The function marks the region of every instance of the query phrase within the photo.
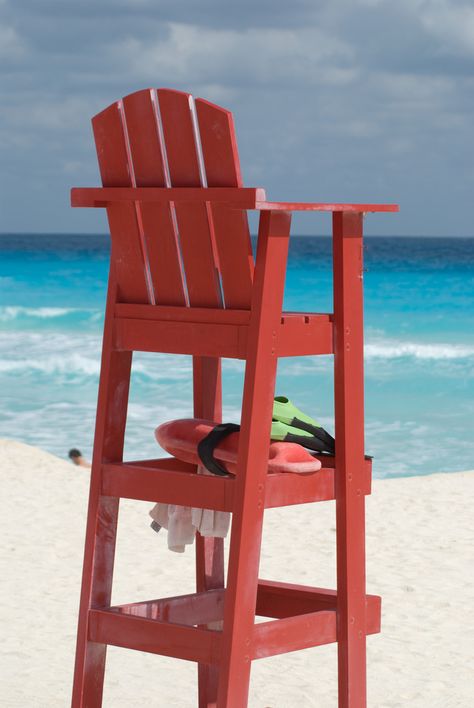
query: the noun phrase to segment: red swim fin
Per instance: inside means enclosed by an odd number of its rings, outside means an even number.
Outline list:
[[[160,446],[172,455],[183,461],[195,464],[201,463],[197,450],[200,441],[209,434],[217,424],[214,421],[192,418],[169,421],[159,426],[155,431],[155,437]],[[314,472],[321,468],[321,462],[315,458],[299,444],[286,442],[271,442],[269,448],[268,472],[275,472],[307,473]],[[235,432],[222,439],[216,447],[213,454],[216,459],[224,463],[227,470],[232,474],[236,473],[239,432]]]

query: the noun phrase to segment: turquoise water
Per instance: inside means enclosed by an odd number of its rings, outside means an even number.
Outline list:
[[[474,239],[370,237],[366,239],[365,263],[366,387],[366,451],[375,456],[374,471],[377,477],[417,474],[474,468]],[[91,455],[108,264],[108,237],[85,235],[5,235],[0,235],[0,388],[3,403],[0,415],[0,436],[16,438],[63,456],[74,446]],[[125,453],[131,458],[153,456],[158,452],[152,429],[166,419],[191,415],[191,363],[188,357],[139,354],[135,355]],[[323,237],[292,237],[284,306],[290,310],[331,311],[331,240]],[[279,361],[277,393],[286,395],[333,432],[332,357],[306,357]],[[224,395],[225,419],[238,420],[243,376],[242,362],[224,361]]]

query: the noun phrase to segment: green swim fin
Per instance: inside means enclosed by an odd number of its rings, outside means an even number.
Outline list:
[[[272,439],[283,439],[288,442],[297,442],[302,445],[311,449],[322,452],[328,452],[334,455],[335,449],[335,440],[318,422],[295,407],[288,398],[283,396],[277,396],[274,400],[273,412],[272,435]],[[273,434],[275,424],[275,434],[283,435],[283,428],[277,428],[275,423],[283,424],[287,430],[285,437],[274,438]],[[295,440],[294,437],[299,437],[303,440]]]

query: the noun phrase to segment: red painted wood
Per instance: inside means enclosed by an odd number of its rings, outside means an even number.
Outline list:
[[[259,579],[258,588],[256,614],[262,616],[278,618],[318,611],[337,608],[337,591],[333,590],[314,587]],[[380,612],[381,606],[380,597],[367,594],[366,599],[367,623],[367,634],[380,631]]]
[[[252,300],[252,310],[244,387],[239,452],[226,594],[221,666],[218,695],[218,706],[236,708],[247,705],[254,618],[265,494],[266,473],[276,370],[276,353],[273,345],[281,318],[285,273],[291,216],[270,213],[262,214],[259,229],[255,278]]]
[[[225,303],[228,308],[250,308],[252,282],[254,265],[247,216],[245,210],[225,209],[211,205],[212,219],[219,260]],[[233,118],[229,111],[201,99],[196,99],[196,107],[207,183],[207,187],[242,187],[242,181]]]
[[[371,461],[364,458],[363,419],[362,282],[362,214],[367,211],[396,211],[396,205],[275,203],[267,201],[263,189],[242,189],[233,122],[229,112],[198,99],[194,121],[189,94],[166,90],[146,90],[132,95],[98,115],[93,121],[103,188],[72,190],[73,205],[107,206],[112,238],[111,273],[106,314],[73,693],[73,708],[100,708],[107,643],[193,660],[199,663],[199,708],[243,708],[247,703],[251,659],[338,640],[339,708],[365,707],[365,635],[380,630],[380,598],[365,595],[364,495],[370,492]],[[173,459],[122,462],[132,350],[193,353],[194,415],[221,420],[220,356],[246,357],[246,368],[237,478],[224,479],[196,474],[196,467]],[[222,542],[197,538],[197,594],[109,608],[119,496],[233,511],[227,587],[224,595]],[[310,475],[266,474],[277,356],[333,352],[335,357],[336,458],[324,457],[322,470]],[[326,500],[336,497],[338,592],[257,580],[264,507]],[[314,313],[281,313],[291,210],[333,211],[334,237],[334,316]],[[254,274],[244,209],[261,209],[257,263]],[[260,613],[280,619],[254,625],[255,606]],[[222,634],[204,626],[221,620],[224,596],[224,628]],[[185,287],[181,278],[180,262],[185,268]]]
[[[166,622],[190,625],[201,625],[223,620],[224,589],[220,588],[204,592],[200,592],[184,595],[141,602],[131,603],[115,606],[109,609],[126,614]]]
[[[258,202],[265,199],[265,191],[260,188],[227,188],[175,187],[167,188],[145,187],[128,188],[122,187],[84,188],[71,188],[71,206],[76,207],[104,207],[110,203],[136,201],[145,203],[150,202],[165,204],[172,202],[181,202],[185,204],[202,204],[206,202],[214,202],[230,206],[236,209],[255,209]]]
[[[232,510],[233,486],[233,478],[206,476],[202,479],[194,473],[183,472],[161,468],[153,469],[137,465],[117,464],[104,465],[103,472],[102,493],[109,495],[154,502],[159,502],[227,511]],[[181,463],[184,469],[187,463]]]
[[[341,212],[353,212],[357,213],[380,212],[399,212],[399,206],[395,204],[362,204],[340,203],[314,203],[257,201],[255,208],[259,210],[282,211],[288,212],[299,211],[317,211],[332,212],[336,213]]]
[[[279,654],[331,643],[336,641],[336,610],[324,610],[316,612],[256,624],[253,631],[252,651],[251,658],[256,659],[264,658]]]
[[[148,258],[155,299],[157,303],[164,304],[185,305],[186,303],[177,237],[169,204],[162,204],[143,202],[138,207]],[[163,155],[158,128],[156,111],[153,100],[154,92],[150,88],[130,95],[123,100],[124,111],[131,159],[133,166],[134,182],[137,187],[166,187],[166,179]]]
[[[222,383],[221,360],[216,357],[193,357],[193,383],[194,417],[208,416],[212,420],[222,422]],[[198,592],[213,591],[218,590],[223,603],[224,593],[224,540],[220,538],[203,537],[197,531],[196,538],[196,588]],[[199,708],[210,708],[215,705],[217,697],[218,673],[218,664],[212,665],[200,663],[198,667],[198,698]],[[222,610],[214,620],[223,620],[223,605]],[[204,472],[202,466],[199,471]],[[210,508],[206,503],[205,508]]]
[[[290,315],[285,314],[278,329],[277,353],[279,357],[292,356],[300,356],[314,354],[331,354],[333,350],[333,326],[329,315],[300,315],[296,314]]]
[[[117,283],[119,300],[145,303],[149,301],[148,291],[145,274],[146,268],[136,211],[133,203],[118,203],[107,206],[107,212],[112,242],[112,258]],[[128,187],[133,185],[128,158],[121,105],[117,102],[94,118],[92,122],[103,187]]]
[[[126,648],[205,663],[215,663],[218,659],[221,640],[220,633],[210,630],[158,621],[124,614],[108,610],[95,609],[89,612],[89,641],[101,644],[109,644]]]
[[[245,358],[246,352],[248,327],[241,325],[233,325],[204,323],[124,319],[120,319],[115,321],[115,346],[119,349],[141,351],[158,351],[172,353],[177,353],[216,357],[220,355],[231,358]]]
[[[372,204],[326,203],[277,202],[265,201],[265,191],[261,188],[211,188],[200,190],[193,188],[160,189],[152,188],[94,188],[71,188],[71,205],[77,207],[105,207],[109,202],[124,201],[149,201],[164,202],[173,201],[186,203],[213,202],[224,204],[240,209],[253,209],[263,211],[283,211],[287,212],[300,211],[345,212],[363,213],[374,212],[399,212],[399,206],[395,204]]]
[[[222,305],[218,268],[206,204],[177,203],[175,205],[181,249],[185,272],[190,306],[218,307]],[[189,94],[160,88],[158,98],[171,183],[172,187],[204,187],[201,178],[199,160],[199,150],[196,140],[191,109],[192,98]]]
[[[117,304],[115,308],[115,317],[129,319],[142,319],[162,321],[191,322],[197,323],[237,325],[248,325],[250,319],[250,315],[249,311],[243,310],[226,310],[215,308],[196,308],[166,307],[146,305]]]
[[[365,585],[365,501],[363,491],[364,463],[364,400],[363,377],[363,268],[362,215],[336,213],[333,217],[333,227],[335,362],[334,376],[335,394],[335,423],[337,479],[336,484],[337,568],[338,598],[338,650],[339,708],[363,708],[366,704],[366,638]]]
[[[101,707],[106,654],[106,645],[94,644],[87,640],[88,611],[91,606],[102,606],[110,604],[119,498],[101,495],[102,462],[122,459],[132,356],[130,352],[112,352],[112,322],[113,310],[117,295],[113,269],[109,281],[105,322],[94,447],[84,557],[72,702],[72,708],[84,707],[97,708]]]
[[[196,479],[196,472],[194,466],[171,458],[161,460],[103,465],[101,492],[106,495],[150,501],[202,507],[224,511],[233,511],[235,481],[233,477],[223,478],[208,475],[203,479]],[[264,505],[269,508],[335,499],[335,470],[329,466],[311,474],[293,474],[289,473],[267,474]],[[370,494],[370,466],[366,465],[362,490],[364,494]]]

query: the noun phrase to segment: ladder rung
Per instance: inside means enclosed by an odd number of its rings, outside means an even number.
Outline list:
[[[89,611],[89,640],[93,642],[118,646],[125,648],[168,656],[206,664],[217,663],[220,655],[221,633],[213,630],[187,626],[154,620],[122,613],[116,610],[93,609]]]
[[[172,597],[119,605],[109,608],[123,614],[141,617],[148,619],[163,621],[191,626],[208,624],[212,622],[217,622],[223,620],[223,609],[225,593],[224,589],[215,589],[207,591]]]
[[[324,610],[261,623],[254,625],[252,652],[252,659],[257,659],[297,650],[336,642],[336,610]]]
[[[102,643],[204,663],[218,663],[222,633],[219,624],[215,630],[203,626],[222,622],[224,613],[225,589],[216,589],[205,592],[126,604],[103,609],[94,609],[89,611],[89,639],[94,642]],[[335,642],[337,638],[337,591],[274,581],[259,580],[256,610],[256,616],[276,618],[253,626],[252,660],[278,654]],[[366,634],[380,632],[381,597],[366,595]]]
[[[298,606],[291,594],[285,598],[283,606],[277,602],[272,605],[267,599],[266,607],[262,608],[262,598],[257,605],[257,614],[266,616],[274,614],[282,618],[254,625],[253,659],[269,657],[274,655],[335,642],[337,641],[337,612],[336,607],[293,615],[288,614],[290,605],[293,611],[301,611],[303,604]],[[377,596],[366,595],[366,634],[372,634],[380,632],[381,598]],[[337,595],[335,591],[323,591],[317,588],[302,588],[301,593],[307,595],[314,591],[314,603],[324,605],[323,598],[326,593],[328,605],[337,603]],[[285,584],[280,584],[283,590]]]
[[[259,579],[256,610],[256,615],[275,618],[283,618],[325,610],[337,610],[337,590]],[[380,632],[381,597],[373,595],[366,595],[366,612],[367,634]]]

